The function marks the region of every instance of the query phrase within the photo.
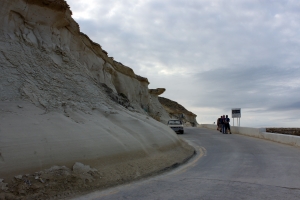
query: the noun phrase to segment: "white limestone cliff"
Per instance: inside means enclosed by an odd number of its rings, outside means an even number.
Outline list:
[[[97,169],[104,177],[108,177],[112,170],[119,170],[118,177],[111,177],[110,181],[127,180],[148,174],[182,161],[193,154],[193,149],[178,138],[176,134],[166,126],[152,119],[148,114],[160,112],[161,108],[158,103],[157,96],[153,99],[148,90],[148,80],[135,74],[132,69],[110,58],[100,45],[93,42],[84,34],[80,32],[78,24],[72,19],[70,10],[66,2],[62,0],[0,0],[0,155],[0,178],[8,179],[19,174],[31,173],[48,168],[54,165],[64,165],[70,168],[78,161]],[[167,116],[164,110],[162,120],[166,120]],[[136,164],[130,166],[131,161]]]
[[[151,116],[155,119],[162,122],[162,123],[167,124],[167,121],[172,118],[167,112],[163,106],[161,104],[158,99],[160,97],[157,97],[165,92],[165,88],[158,88],[156,89],[149,89],[149,91],[151,98],[151,103],[149,107],[149,112],[150,116]]]
[[[123,93],[131,102],[136,109],[141,109],[141,105],[149,105],[148,80],[134,74],[133,70],[115,61],[97,44],[93,42],[84,34],[80,32],[78,24],[71,18],[71,12],[62,0],[53,2],[62,2],[62,8],[40,3],[41,1],[10,0],[1,2],[1,19],[0,23],[1,27],[2,48],[1,53],[2,60],[6,59],[13,68],[19,66],[28,73],[35,69],[40,70],[44,66],[53,66],[61,71],[66,71],[63,77],[50,77],[51,80],[69,82],[70,79],[75,79],[82,82],[86,79],[95,83],[104,83],[116,93]],[[42,106],[49,108],[57,107],[56,102],[51,101],[46,105]],[[1,96],[2,100],[7,97],[13,98],[19,95],[15,93],[8,96]],[[17,48],[23,48],[22,54],[14,50]],[[40,101],[35,97],[28,95],[35,102]],[[26,93],[26,86],[20,90]],[[35,60],[37,56],[41,60]],[[66,72],[74,72],[70,75]],[[68,94],[63,95],[68,97]]]

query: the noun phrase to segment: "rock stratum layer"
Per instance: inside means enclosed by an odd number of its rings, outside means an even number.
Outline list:
[[[181,119],[186,125],[189,124],[192,126],[196,126],[198,124],[196,120],[197,115],[188,110],[184,107],[176,102],[166,98],[162,97],[158,97],[159,102],[161,103],[164,108],[168,113],[170,118]]]
[[[272,127],[274,128],[266,128],[266,132],[277,133],[291,135],[300,136],[300,128],[280,128],[276,127],[278,128]]]
[[[135,74],[133,70],[114,60],[100,46],[89,39],[85,34],[81,33],[78,24],[72,19],[69,7],[64,0],[1,0],[0,5],[0,124],[0,179],[0,197],[4,199],[41,198],[46,199],[58,194],[67,195],[78,190],[102,187],[134,179],[151,174],[177,163],[182,162],[193,154],[194,150],[184,142],[180,140],[172,130],[149,116],[159,117],[159,121],[165,122],[169,116],[158,100],[158,93],[149,92],[147,79]],[[79,176],[71,170],[76,161],[91,166],[93,170],[84,172],[85,176]],[[63,174],[65,178],[61,180],[55,177]]]

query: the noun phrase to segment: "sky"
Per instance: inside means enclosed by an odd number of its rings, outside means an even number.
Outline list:
[[[240,125],[244,127],[300,127],[300,4],[300,0],[133,0],[67,0],[73,13],[73,18],[79,23],[81,32],[87,34],[94,42],[99,43],[109,56],[133,69],[136,74],[149,78],[149,89],[160,88],[166,88],[166,92],[161,95],[177,102],[197,115],[198,124],[213,124],[219,116],[227,114],[231,118],[231,108],[241,108],[241,114]]]

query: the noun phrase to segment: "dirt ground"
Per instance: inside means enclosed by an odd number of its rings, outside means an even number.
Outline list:
[[[291,135],[300,136],[300,128],[266,128],[266,132],[277,133]]]
[[[15,176],[9,183],[0,178],[0,200],[17,200],[46,199],[63,199],[77,196],[128,182],[155,175],[167,170],[171,169],[185,162],[195,154],[194,149],[183,141],[180,146],[169,147],[172,149],[158,149],[161,153],[157,152],[152,155],[144,155],[137,159],[129,159],[125,156],[117,157],[95,167],[76,162],[71,169],[65,166],[54,166],[48,169],[34,173]]]

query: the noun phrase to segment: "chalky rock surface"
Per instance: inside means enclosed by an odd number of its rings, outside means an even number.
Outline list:
[[[159,88],[155,89],[149,89],[150,96],[151,98],[151,102],[149,111],[150,116],[158,121],[160,121],[165,124],[167,124],[168,120],[173,118],[172,117],[168,112],[167,112],[159,101],[159,95],[163,94],[164,93],[166,89],[164,88]]]
[[[15,199],[23,197],[44,199],[66,190],[73,191],[62,195],[67,195],[85,188],[105,187],[151,174],[177,163],[181,162],[193,154],[194,149],[179,139],[171,129],[151,117],[151,113],[160,112],[164,115],[157,120],[166,121],[168,116],[159,103],[156,94],[149,93],[147,78],[136,75],[132,69],[114,60],[100,46],[89,39],[87,35],[81,33],[78,24],[72,19],[69,7],[64,0],[0,0],[0,198]],[[68,177],[66,182],[61,180],[54,184],[55,178],[51,178],[51,174],[55,177],[59,171]],[[76,174],[81,167],[84,172],[80,175]],[[44,188],[52,184],[54,189]],[[91,168],[83,167],[88,164]]]
[[[198,124],[196,119],[197,115],[188,110],[184,107],[178,103],[169,99],[162,97],[158,97],[158,100],[159,102],[169,115],[171,118],[180,119],[184,122],[186,126],[195,126]]]

